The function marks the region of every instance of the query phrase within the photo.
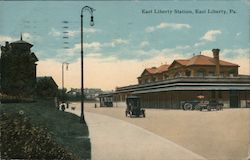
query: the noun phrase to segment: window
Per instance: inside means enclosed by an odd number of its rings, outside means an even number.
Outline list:
[[[224,77],[224,72],[220,72],[220,77]]]
[[[186,76],[190,77],[191,75],[191,71],[190,70],[186,70],[185,73]]]
[[[168,79],[170,77],[166,74],[163,75],[163,80]]]
[[[222,97],[222,91],[218,91],[218,98],[221,99]]]
[[[175,78],[182,76],[181,75],[180,71],[179,73],[178,71],[175,75]]]
[[[213,77],[211,76],[215,76],[215,72],[211,71],[209,71],[208,76]]]
[[[205,75],[205,71],[203,69],[199,69],[197,72],[197,76],[200,77],[204,77]]]
[[[229,77],[234,77],[236,74],[235,70],[233,69],[229,71]]]
[[[211,98],[214,99],[216,98],[216,92],[215,91],[211,91]]]
[[[157,77],[152,77],[152,82],[156,82],[157,81]]]

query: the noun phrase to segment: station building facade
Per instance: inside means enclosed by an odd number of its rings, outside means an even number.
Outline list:
[[[187,59],[174,60],[170,65],[165,64],[157,67],[146,68],[138,78],[138,84],[115,88],[116,90],[113,95],[114,105],[124,103],[127,96],[132,95],[136,95],[140,97],[142,107],[149,108],[158,108],[181,109],[180,105],[182,101],[193,100],[197,100],[197,96],[201,95],[205,96],[205,100],[216,99],[221,101],[224,103],[224,107],[236,108],[243,107],[250,107],[250,76],[246,75],[239,75],[238,71],[239,65],[226,61],[220,60],[219,54],[220,50],[218,49],[212,49],[213,57],[209,57],[204,55],[197,55]]]

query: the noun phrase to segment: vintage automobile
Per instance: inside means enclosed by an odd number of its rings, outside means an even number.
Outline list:
[[[140,103],[140,98],[136,96],[130,96],[126,98],[126,103],[127,107],[125,112],[125,116],[128,117],[128,116],[132,118],[133,117],[145,117],[145,110],[141,108]]]
[[[213,109],[218,110],[222,110],[224,105],[223,104],[223,103],[215,99],[212,99],[208,100],[199,100],[187,101],[183,101],[181,102],[181,106],[183,110],[198,110],[203,111],[201,110],[208,109],[206,110],[211,111]]]

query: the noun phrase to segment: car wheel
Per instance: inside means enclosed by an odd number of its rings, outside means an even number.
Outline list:
[[[223,110],[223,105],[219,105],[220,110]]]
[[[193,105],[190,103],[185,103],[184,106],[184,110],[192,110]]]
[[[216,107],[217,112],[218,111],[219,111],[221,107],[218,105]]]
[[[195,106],[195,110],[200,110],[201,108],[198,104]]]
[[[129,112],[130,118],[132,118],[132,112],[131,111]]]
[[[207,110],[210,111],[211,111],[211,107],[209,106],[207,106]]]

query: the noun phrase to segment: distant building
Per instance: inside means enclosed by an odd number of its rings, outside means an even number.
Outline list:
[[[23,96],[30,96],[34,94],[36,86],[36,63],[38,59],[35,54],[31,51],[31,49],[33,45],[27,42],[22,40],[22,35],[20,39],[20,40],[11,43],[7,42],[6,41],[5,46],[2,46],[1,49],[0,69],[1,75],[1,92],[4,94],[18,96],[22,95]]]
[[[58,91],[58,86],[52,77],[48,76],[43,76],[45,77],[38,77],[36,78],[37,82],[36,86],[37,96],[46,98],[53,97],[57,97]]]
[[[101,89],[97,88],[84,88],[84,94],[87,100],[88,99],[95,99],[99,97],[97,96],[101,93],[103,93],[103,91]],[[75,88],[71,88],[71,90],[67,92],[68,95],[73,96],[80,96],[81,94],[81,89]]]
[[[212,49],[213,57],[210,57],[202,55],[196,55],[189,59],[175,60],[169,65],[165,64],[157,67],[146,68],[138,78],[138,84],[121,87],[116,88],[113,99],[116,103],[125,101],[126,97],[130,95],[138,95],[141,99],[142,107],[159,108],[166,108],[179,109],[182,101],[197,99],[197,96],[201,95],[205,96],[205,100],[215,99],[223,101],[225,107],[237,108],[242,107],[250,107],[250,75],[239,75],[238,70],[239,66],[233,63],[220,60],[219,55],[219,49]]]
[[[113,92],[104,92],[106,93],[102,93],[98,95],[99,100],[100,104],[100,107],[113,107]]]

